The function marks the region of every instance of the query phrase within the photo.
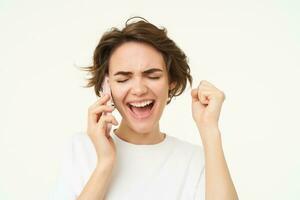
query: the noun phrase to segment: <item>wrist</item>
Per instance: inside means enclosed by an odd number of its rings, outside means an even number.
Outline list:
[[[99,160],[96,166],[96,168],[103,170],[109,170],[113,168],[115,164],[115,161],[113,160]]]
[[[198,126],[198,130],[200,133],[200,134],[204,148],[209,148],[210,146],[214,147],[221,144],[221,133],[218,126],[216,125],[203,125],[202,127]]]
[[[200,123],[196,123],[197,127],[199,130],[212,129],[219,129],[219,124],[216,122],[204,122]]]

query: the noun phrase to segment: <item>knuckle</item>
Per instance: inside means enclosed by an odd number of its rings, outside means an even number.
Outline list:
[[[99,125],[103,125],[104,124],[106,120],[105,116],[101,116],[98,122]]]
[[[223,98],[225,101],[226,97],[226,96],[224,92],[223,93]]]
[[[92,113],[93,108],[91,106],[90,108],[89,106],[88,111],[89,114]]]
[[[97,109],[94,111],[97,113],[102,113],[103,111],[104,109],[105,111],[105,106],[101,105],[102,106],[97,106]]]
[[[114,117],[112,115],[108,115],[107,117],[107,121],[111,122],[112,121]]]
[[[201,82],[199,83],[204,84],[208,83],[208,81],[206,80],[201,80]]]
[[[225,93],[222,91],[218,91],[218,96],[221,98],[225,98]]]
[[[112,122],[116,121],[115,117],[112,115],[108,115],[107,118],[107,122],[113,123]]]
[[[111,120],[111,116],[109,115],[104,115],[102,116],[104,121],[107,122],[109,122]]]

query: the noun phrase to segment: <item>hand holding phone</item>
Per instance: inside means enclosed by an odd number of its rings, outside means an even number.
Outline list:
[[[115,108],[111,106],[113,102],[108,80],[106,76],[102,84],[103,89],[100,93],[100,97],[94,104],[89,107],[88,112],[88,122],[87,133],[93,144],[96,150],[97,155],[99,163],[107,162],[111,163],[115,161],[116,155],[116,150],[114,142],[110,134],[112,124],[116,126],[119,124],[112,114],[111,114]],[[109,94],[105,96],[104,94]]]

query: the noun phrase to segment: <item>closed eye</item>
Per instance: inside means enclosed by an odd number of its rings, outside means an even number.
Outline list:
[[[151,79],[159,79],[161,77],[148,77]]]
[[[119,83],[127,81],[128,80],[124,80],[122,81],[116,81]]]
[[[159,79],[161,77],[148,77],[151,79]],[[129,79],[124,79],[126,80],[118,81],[117,82],[121,83],[127,81]]]

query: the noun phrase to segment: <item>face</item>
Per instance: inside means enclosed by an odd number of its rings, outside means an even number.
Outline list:
[[[158,127],[158,123],[165,107],[168,97],[168,91],[173,86],[168,84],[168,75],[165,63],[162,54],[150,45],[138,42],[126,42],[117,48],[112,54],[109,61],[109,82],[114,102],[117,109],[120,113],[122,117],[121,125],[123,124],[132,130],[139,133],[144,133],[153,131],[153,129]],[[145,118],[135,116],[128,103],[134,103],[144,101],[146,100],[154,100],[153,106]]]

